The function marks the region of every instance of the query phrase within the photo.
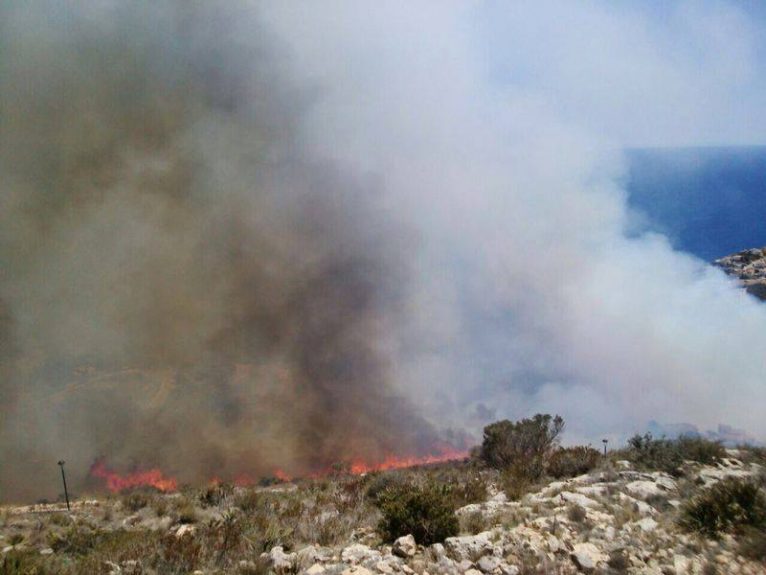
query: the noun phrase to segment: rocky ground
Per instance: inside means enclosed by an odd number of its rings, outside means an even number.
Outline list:
[[[0,573],[86,572],[119,574],[158,573],[260,573],[326,575],[520,575],[532,573],[634,573],[666,575],[730,573],[747,574],[766,573],[765,565],[739,556],[736,538],[727,535],[714,539],[684,532],[678,525],[678,507],[694,493],[730,476],[762,479],[764,468],[756,462],[743,462],[740,451],[732,450],[717,465],[686,464],[679,476],[637,470],[627,461],[615,460],[588,474],[542,485],[513,502],[491,482],[482,500],[458,508],[462,535],[423,548],[410,535],[384,545],[375,531],[376,516],[355,497],[363,490],[352,485],[370,486],[363,478],[344,483],[325,482],[316,492],[351,503],[341,513],[339,506],[325,508],[325,495],[306,502],[314,491],[291,485],[260,489],[258,493],[234,490],[226,496],[205,494],[190,508],[189,497],[182,494],[159,495],[143,502],[129,495],[114,499],[77,501],[69,514],[59,505],[3,507],[0,517]],[[267,496],[266,511],[275,515],[297,504],[301,509],[294,514],[296,526],[311,507],[315,530],[287,537],[276,524],[255,522],[255,531],[237,531],[238,521],[250,512],[249,499]],[[84,532],[90,539],[77,543]],[[202,561],[203,547],[211,550]],[[329,525],[328,533],[316,527]],[[100,532],[112,533],[105,539]]]
[[[739,279],[740,282],[747,291],[762,300],[766,300],[766,248],[753,248],[718,259],[714,263],[721,268],[728,274]]]

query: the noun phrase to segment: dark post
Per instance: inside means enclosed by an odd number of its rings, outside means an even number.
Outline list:
[[[57,462],[61,469],[62,478],[64,489],[67,508],[68,512],[70,509],[70,504],[68,494],[66,479],[64,469],[65,460],[61,460]]]
[[[604,456],[608,455],[607,454],[607,447],[608,439],[602,439],[602,441],[604,445]]]

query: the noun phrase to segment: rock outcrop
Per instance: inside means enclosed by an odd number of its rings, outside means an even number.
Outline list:
[[[746,250],[715,260],[714,264],[721,268],[728,274],[737,278],[745,289],[750,293],[762,300],[766,300],[766,247],[764,248],[755,248]]]

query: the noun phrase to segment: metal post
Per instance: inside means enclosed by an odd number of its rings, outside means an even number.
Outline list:
[[[606,458],[607,452],[607,447],[608,439],[602,439],[602,441],[604,445],[604,455]]]
[[[61,460],[57,462],[61,469],[62,479],[64,488],[67,510],[70,511],[70,504],[69,500],[66,480],[64,468],[65,460]]]

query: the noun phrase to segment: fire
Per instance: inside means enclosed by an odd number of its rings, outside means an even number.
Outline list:
[[[400,469],[463,459],[468,456],[468,452],[451,449],[444,449],[437,453],[424,456],[418,456],[402,457],[393,455],[389,455],[381,461],[375,463],[371,463],[360,460],[355,460],[351,462],[350,471],[354,474],[360,474],[377,471]]]
[[[108,467],[103,460],[99,459],[90,467],[90,475],[105,481],[106,488],[113,492],[118,492],[137,487],[150,486],[164,492],[177,490],[177,479],[165,476],[161,470],[157,468],[125,474],[121,474]],[[347,468],[349,472],[355,475],[378,471],[401,469],[463,459],[468,456],[468,452],[455,449],[451,447],[440,448],[437,452],[423,456],[402,456],[390,455],[381,460],[373,462],[360,458],[351,460]],[[234,485],[244,487],[257,484],[257,480],[248,474],[239,474],[233,480]],[[291,481],[293,477],[288,473],[280,468],[276,468],[273,472],[274,477],[285,482]],[[327,468],[307,475],[307,477],[317,478],[332,474],[332,468]],[[211,486],[222,483],[222,479],[214,476],[210,481]]]
[[[282,481],[288,482],[292,480],[291,476],[281,469],[277,468],[274,472],[274,477]]]
[[[122,475],[107,467],[103,460],[98,460],[90,467],[90,475],[104,480],[106,484],[107,489],[114,493],[135,487],[150,486],[164,492],[177,490],[177,481],[173,478],[165,477],[161,470],[156,468]]]

